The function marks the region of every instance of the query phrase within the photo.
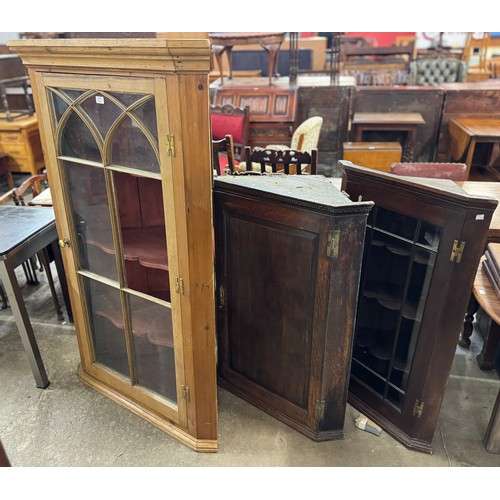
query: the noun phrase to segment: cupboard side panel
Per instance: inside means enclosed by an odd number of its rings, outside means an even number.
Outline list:
[[[217,440],[217,400],[215,340],[214,277],[212,214],[212,189],[211,148],[207,75],[167,76],[167,88],[169,103],[169,110],[178,120],[171,119],[170,133],[174,135],[176,155],[172,158],[176,210],[183,201],[185,209],[176,211],[180,224],[180,236],[178,240],[179,262],[179,271],[184,283],[184,291],[181,297],[182,320],[184,328],[186,381],[191,390],[188,414],[188,427],[200,439]]]

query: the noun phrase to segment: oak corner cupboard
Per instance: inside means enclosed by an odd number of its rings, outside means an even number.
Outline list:
[[[21,57],[28,69],[33,90],[65,267],[70,285],[80,357],[79,374],[84,382],[199,452],[217,450],[217,401],[212,221],[212,192],[208,82],[210,55],[208,40],[127,39],[73,40],[18,40],[9,42],[10,49]]]
[[[218,377],[220,385],[315,441],[338,439],[343,437],[351,352],[364,236],[367,217],[373,205],[371,201],[353,202],[321,175],[273,175],[258,176],[220,176],[214,180],[214,218],[216,249],[218,364]]]
[[[371,199],[375,205],[368,218],[365,239],[349,386],[349,403],[372,419],[408,448],[426,453],[432,453],[432,441],[478,264],[484,250],[490,222],[498,200],[471,196],[450,180],[401,177],[354,165],[350,162],[339,161],[345,175],[345,189],[352,199]]]

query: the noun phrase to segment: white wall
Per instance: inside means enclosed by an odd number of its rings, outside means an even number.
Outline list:
[[[0,44],[6,44],[4,43],[8,40],[19,39],[19,37],[20,33],[12,32],[0,32]]]

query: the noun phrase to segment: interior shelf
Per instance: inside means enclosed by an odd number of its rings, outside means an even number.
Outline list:
[[[164,312],[156,305],[132,311],[133,316],[132,323],[132,333],[139,337],[146,336],[150,343],[173,348],[173,339],[172,330],[165,325],[165,321]],[[117,328],[124,329],[125,327],[123,320],[123,316],[121,311],[113,310],[108,308],[106,309],[96,309],[96,313],[101,316],[106,318],[114,324]]]
[[[168,271],[168,262],[166,244],[166,236],[165,227],[157,226],[152,227],[130,228],[122,228],[122,236],[124,255],[125,260],[138,262],[145,267]],[[114,255],[115,251],[113,241],[108,231],[96,234],[94,238],[87,237],[87,242],[98,247],[106,253]]]

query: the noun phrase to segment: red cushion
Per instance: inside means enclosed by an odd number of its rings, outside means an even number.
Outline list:
[[[243,130],[244,116],[235,116],[213,113],[211,115],[212,139],[215,140],[220,140],[224,138],[226,134],[232,134],[234,142],[241,143],[243,142]]]
[[[226,166],[228,165],[227,156],[224,154],[219,154],[219,175],[222,175]],[[235,166],[239,164],[239,162],[238,160],[234,160],[234,162]]]

